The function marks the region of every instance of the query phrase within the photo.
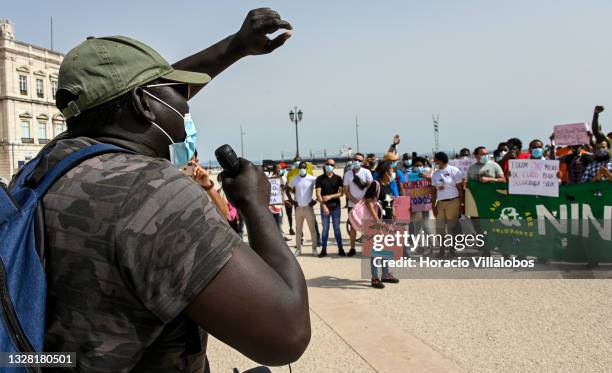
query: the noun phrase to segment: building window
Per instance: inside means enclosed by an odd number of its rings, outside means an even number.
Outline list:
[[[36,79],[36,89],[37,97],[40,98],[44,98],[44,84],[42,79]]]
[[[22,143],[33,143],[33,138],[31,138],[30,129],[30,122],[28,121],[22,121],[21,124],[21,137]]]
[[[19,83],[20,93],[23,95],[27,95],[28,93],[27,80],[27,76],[21,75],[19,75]]]
[[[57,98],[56,97],[56,94],[58,86],[58,82],[55,80],[51,80],[51,84],[52,94],[53,99]]]
[[[58,122],[54,123],[54,136],[58,136],[61,133],[65,131],[65,124],[62,122]]]
[[[38,126],[38,136],[39,142],[40,144],[44,144],[48,143],[47,132],[47,123],[42,121],[39,121]]]

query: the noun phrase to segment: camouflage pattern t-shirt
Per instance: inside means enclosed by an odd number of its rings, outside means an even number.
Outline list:
[[[46,266],[48,286],[45,351],[77,352],[77,370],[91,372],[180,372],[203,371],[207,334],[184,315],[183,310],[198,295],[229,260],[234,249],[244,245],[200,187],[165,160],[132,154],[112,153],[86,160],[55,183],[43,199],[46,237]],[[71,152],[97,141],[82,137],[58,141],[44,164],[48,168]]]

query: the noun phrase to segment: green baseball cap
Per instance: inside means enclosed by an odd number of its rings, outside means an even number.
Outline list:
[[[99,38],[91,37],[67,53],[60,67],[57,90],[65,90],[78,97],[63,108],[59,108],[66,119],[76,116],[82,112],[105,103],[124,94],[137,87],[160,78],[172,82],[184,83],[190,85],[204,85],[212,79],[206,74],[173,69],[167,61],[152,48],[141,42],[125,36],[112,36]],[[191,97],[189,88],[186,99]]]

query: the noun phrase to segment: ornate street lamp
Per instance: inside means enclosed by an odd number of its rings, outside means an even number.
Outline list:
[[[298,129],[298,125],[302,120],[303,114],[302,110],[297,108],[297,106],[292,110],[289,112],[290,121],[295,124],[296,146],[296,157],[300,156],[299,155],[299,146]]]

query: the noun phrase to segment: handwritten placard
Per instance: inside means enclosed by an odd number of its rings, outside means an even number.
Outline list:
[[[587,131],[587,123],[575,123],[573,124],[558,125],[554,126],[554,140],[556,145],[576,145],[589,144],[590,140]]]
[[[449,165],[459,168],[462,172],[464,176],[467,175],[467,171],[470,166],[475,163],[476,163],[476,160],[472,158],[467,158],[469,159],[454,159],[449,161]]]
[[[510,176],[509,179],[509,194],[535,195],[542,196],[559,197],[559,181],[558,177],[559,167],[559,160],[528,160],[510,160],[509,165]]]
[[[384,224],[380,226],[375,224],[375,222],[370,220],[364,224],[365,228],[363,245],[361,255],[365,257],[381,257],[385,259],[394,259],[396,260],[402,257],[403,251],[403,247],[402,242],[397,242],[397,233],[398,231],[401,238],[406,230],[405,226],[394,224]]]
[[[271,178],[267,180],[269,180],[271,188],[270,191],[270,205],[279,205],[283,203],[281,184],[281,179],[279,178]]]
[[[422,180],[409,181],[405,183],[405,188],[408,192],[411,199],[411,211],[413,212],[430,211],[432,208],[432,190],[431,181],[426,179],[420,179]]]

